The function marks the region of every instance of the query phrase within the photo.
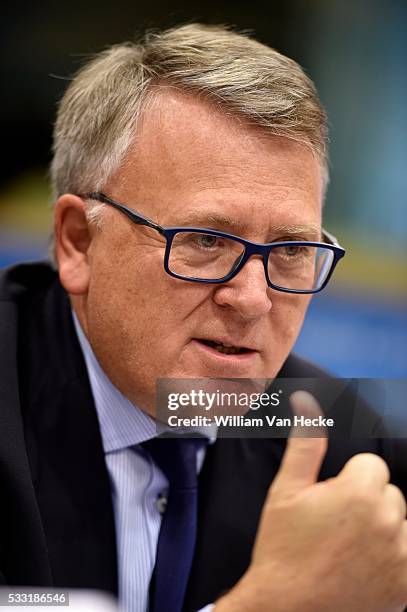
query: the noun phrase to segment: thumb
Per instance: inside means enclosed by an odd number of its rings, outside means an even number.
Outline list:
[[[319,471],[327,449],[327,434],[325,428],[317,427],[305,427],[294,423],[289,436],[285,453],[279,470],[271,488],[272,496],[291,495],[317,482]],[[294,416],[303,416],[307,418],[317,418],[323,414],[318,402],[311,394],[305,391],[296,391],[290,396],[290,400]]]

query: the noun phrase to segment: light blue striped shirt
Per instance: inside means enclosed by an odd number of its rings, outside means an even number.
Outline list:
[[[75,327],[86,364],[99,422],[106,463],[110,479],[116,531],[116,539],[118,555],[118,585],[120,606],[123,612],[147,612],[149,585],[155,563],[156,551],[161,521],[161,515],[168,492],[168,480],[139,444],[156,436],[157,432],[155,421],[146,413],[130,402],[112,383],[100,366],[81,327],[77,318],[73,312]],[[203,448],[197,459],[198,473],[206,456]],[[212,612],[214,605],[208,605],[200,612]]]

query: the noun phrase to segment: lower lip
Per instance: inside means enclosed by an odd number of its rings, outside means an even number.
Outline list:
[[[217,360],[225,365],[230,364],[244,364],[248,363],[254,359],[258,355],[258,351],[247,351],[243,353],[235,354],[228,354],[222,353],[211,347],[197,340],[191,340],[192,344],[200,350],[207,356]]]

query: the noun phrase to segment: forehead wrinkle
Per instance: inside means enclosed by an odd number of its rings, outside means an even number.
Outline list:
[[[243,231],[248,224],[243,223],[237,219],[234,219],[226,215],[215,213],[205,213],[198,211],[189,213],[185,216],[182,222],[183,225],[189,225],[196,224],[201,227],[212,225],[220,226],[235,231]]]

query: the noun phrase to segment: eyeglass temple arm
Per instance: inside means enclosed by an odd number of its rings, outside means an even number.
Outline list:
[[[322,229],[322,237],[328,239],[328,240],[329,243],[335,246],[340,246],[337,238],[332,234],[323,228]]]
[[[102,193],[98,192],[93,192],[82,195],[81,197],[98,201],[112,206],[123,212],[132,221],[137,224],[146,226],[156,230],[161,234],[164,234],[164,228],[159,225],[155,223],[151,220],[136,212],[124,205],[119,203]]]

